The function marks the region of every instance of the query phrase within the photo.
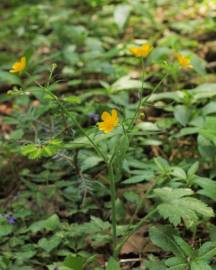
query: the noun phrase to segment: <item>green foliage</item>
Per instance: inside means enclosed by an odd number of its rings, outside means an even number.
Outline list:
[[[86,259],[80,256],[70,256],[72,255],[69,256],[64,260],[63,265],[69,268],[69,269],[76,270],[82,270],[84,266],[85,260]]]
[[[34,233],[45,230],[49,231],[53,231],[57,229],[60,225],[60,221],[58,216],[55,214],[46,219],[38,221],[33,223],[29,228],[30,231]]]
[[[30,144],[22,147],[21,150],[21,154],[31,159],[38,159],[43,157],[47,157],[54,156],[62,147],[62,143],[60,140],[54,139],[49,141],[45,144]]]
[[[162,226],[158,227],[152,227],[150,230],[150,236],[153,243],[163,249],[163,250],[174,254],[176,256],[170,258],[165,261],[165,263],[168,267],[168,269],[180,269],[184,270],[184,269],[189,267],[190,270],[199,269],[212,269],[210,265],[210,261],[212,260],[216,253],[215,242],[207,242],[203,244],[200,248],[195,250],[179,236],[177,235],[177,231],[175,231],[171,228],[167,226]]]
[[[121,178],[122,174],[122,165],[129,147],[129,140],[127,135],[122,135],[119,140],[118,139],[115,147],[115,151],[113,154],[114,157],[112,163],[115,164],[114,169],[118,182]]]
[[[57,235],[55,235],[49,238],[44,238],[40,239],[40,241],[38,243],[38,247],[42,248],[43,249],[47,252],[50,253],[53,249],[57,248],[60,243],[61,243],[62,239]]]
[[[118,263],[115,259],[111,257],[108,262],[106,269],[106,270],[110,270],[114,269],[119,270],[121,269]]]
[[[213,1],[129,0],[125,1],[97,0],[52,0],[26,0],[1,1],[0,58],[0,209],[0,269],[5,270],[85,270],[89,269],[102,270],[134,269],[141,270],[216,270],[216,232],[214,214],[216,195],[216,171],[215,166],[216,144],[216,91],[214,35],[216,26]],[[107,135],[98,130],[98,123],[104,111],[110,112],[114,107],[118,112],[118,125]],[[138,47],[147,42],[153,45],[152,53],[142,61],[131,54],[130,47]],[[27,58],[27,67],[21,74],[10,73],[12,65],[23,56]],[[176,56],[178,52],[191,58],[192,69],[186,69],[179,64]],[[115,241],[123,245],[121,262],[114,252]],[[140,259],[134,260],[134,253]],[[116,210],[115,223],[113,217]]]
[[[176,226],[176,225],[180,224],[181,220],[185,221],[184,222],[186,227],[192,227],[197,224],[199,220],[199,216],[206,218],[210,218],[214,216],[213,209],[209,207],[202,201],[197,199],[190,196],[194,192],[190,189],[174,189],[166,187],[154,190],[156,196],[158,196],[163,202],[157,206],[158,211],[163,218],[168,218],[170,222]]]

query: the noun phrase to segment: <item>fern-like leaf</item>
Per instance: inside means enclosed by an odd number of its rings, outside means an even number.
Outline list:
[[[208,207],[205,203],[197,199],[190,196],[194,192],[190,189],[183,189],[185,188],[174,189],[167,187],[155,190],[155,195],[163,201],[157,207],[160,214],[164,219],[169,219],[170,223],[174,224],[175,226],[181,223],[182,219],[184,222],[186,227],[189,228],[196,224],[199,220],[199,217],[210,218],[214,216],[214,212],[213,212],[212,208]]]

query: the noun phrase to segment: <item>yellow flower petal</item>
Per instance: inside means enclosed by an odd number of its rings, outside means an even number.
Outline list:
[[[110,118],[111,117],[109,113],[107,112],[103,112],[101,118],[103,121],[108,121]]]
[[[130,50],[129,51],[136,56],[137,56],[139,50],[137,49],[139,48],[133,47],[128,49]]]
[[[191,65],[191,60],[189,56],[185,56],[178,53],[176,56],[177,58],[177,60],[180,66],[184,69],[190,69],[194,66]]]
[[[103,131],[105,127],[105,126],[104,122],[100,122],[98,123],[99,129],[99,130]]]
[[[118,124],[118,115],[117,110],[113,109],[112,111],[112,115],[111,115],[113,123],[113,125],[115,128]]]
[[[118,114],[116,110],[114,108],[112,111],[112,114],[110,114],[107,112],[103,112],[101,117],[103,121],[104,122],[99,122],[98,125],[99,130],[102,131],[107,134],[108,133],[110,133],[113,129],[115,127],[118,125]]]
[[[133,47],[129,48],[129,51],[134,55],[137,57],[144,57],[144,58],[148,56],[152,50],[152,46],[150,44],[146,43],[139,47]]]
[[[118,116],[117,110],[116,109],[112,109],[112,115],[111,113],[112,118],[115,118],[115,120]]]
[[[20,61],[17,61],[17,62],[13,64],[12,69],[9,71],[12,73],[20,73],[25,69],[26,65],[26,57],[21,57]]]

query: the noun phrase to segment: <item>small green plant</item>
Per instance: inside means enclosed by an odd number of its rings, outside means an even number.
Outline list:
[[[216,262],[214,212],[216,198],[215,141],[216,88],[214,72],[214,48],[211,42],[216,24],[214,20],[214,4],[210,1],[180,1],[177,6],[171,1],[129,1],[89,0],[81,1],[53,0],[52,6],[48,1],[28,1],[21,4],[19,0],[14,0],[9,3],[1,3],[2,17],[0,56],[2,66],[0,70],[1,89],[0,120],[0,269],[5,270],[105,270],[121,269],[152,270],[216,270]],[[201,44],[200,40],[207,40],[206,45]],[[12,60],[13,52],[17,56]]]

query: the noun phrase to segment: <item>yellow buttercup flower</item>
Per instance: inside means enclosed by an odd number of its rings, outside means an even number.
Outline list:
[[[115,128],[118,124],[119,120],[118,118],[118,114],[116,110],[114,109],[113,109],[111,114],[107,112],[103,112],[101,118],[104,121],[98,123],[99,129],[100,130],[107,134],[108,133],[112,132],[113,128]]]
[[[178,53],[176,56],[179,64],[183,69],[190,69],[194,67],[191,65],[191,60],[189,56],[185,56]]]
[[[144,58],[148,56],[152,50],[152,46],[150,44],[146,43],[139,47],[133,47],[129,48],[129,51],[134,55],[137,57],[144,57]]]
[[[9,71],[12,73],[20,73],[25,69],[26,65],[26,57],[24,56],[22,57],[21,58],[21,59],[13,64],[12,69]]]

